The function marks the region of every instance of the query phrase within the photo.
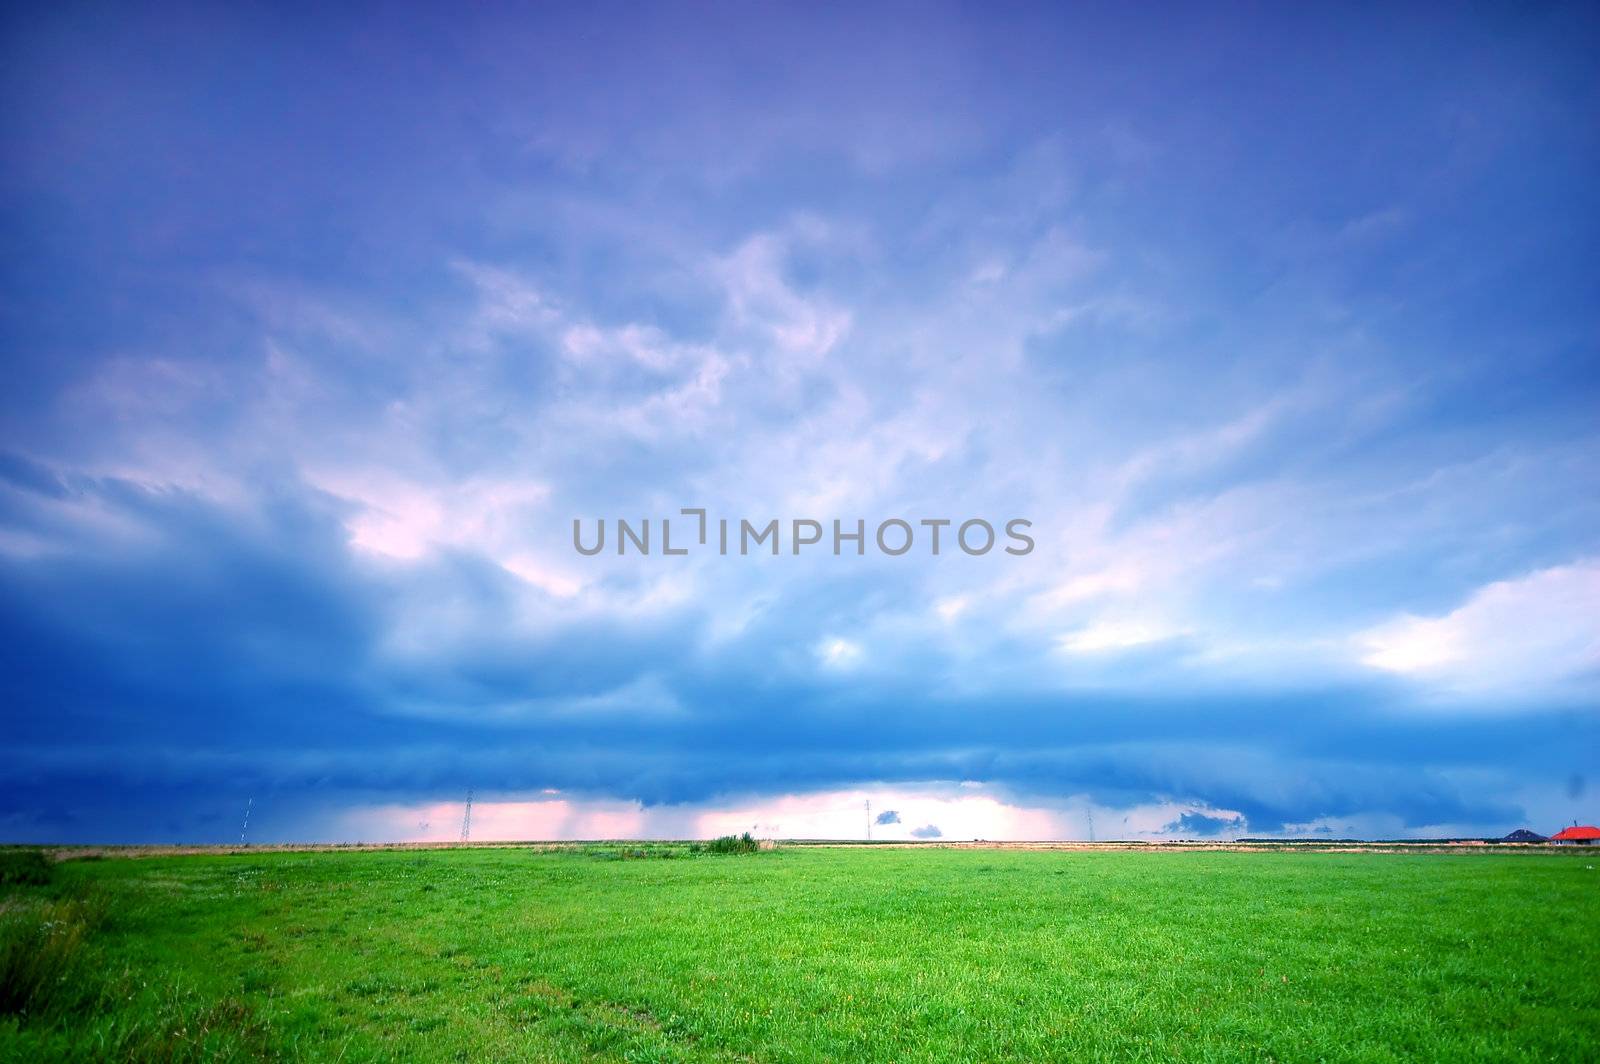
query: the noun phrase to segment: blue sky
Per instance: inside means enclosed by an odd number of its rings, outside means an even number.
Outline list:
[[[5,14],[0,452],[0,835],[13,840],[226,841],[250,798],[255,840],[452,838],[469,787],[478,837],[865,833],[869,800],[888,836],[1097,837],[1495,834],[1600,817],[1600,359],[1596,272],[1600,19],[1585,5],[1348,7],[604,6],[454,9],[68,5]],[[736,519],[1029,518],[1038,547],[1029,555],[583,557],[571,548],[572,519],[668,517],[687,505]]]

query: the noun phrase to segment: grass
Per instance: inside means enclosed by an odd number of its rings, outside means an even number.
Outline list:
[[[637,1060],[1584,1060],[1600,1042],[1600,875],[1593,855],[1428,855],[787,848],[735,856],[654,844],[544,852],[516,849],[270,854],[66,862],[48,884],[5,888],[5,944],[70,932],[30,1005],[0,1009],[0,1059]]]
[[[53,875],[53,866],[42,851],[36,848],[0,848],[0,887],[19,885],[42,885],[50,882]]]

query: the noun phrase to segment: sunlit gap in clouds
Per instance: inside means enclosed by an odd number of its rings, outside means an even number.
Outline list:
[[[969,783],[949,789],[900,790],[885,788],[828,791],[724,804],[651,806],[601,799],[573,799],[554,791],[519,799],[477,798],[472,805],[471,836],[476,842],[656,839],[703,839],[749,831],[759,838],[858,841],[1005,841],[1089,840],[1098,828],[1099,838],[1141,840],[1216,834],[1218,825],[1229,830],[1226,839],[1243,833],[1245,825],[1236,812],[1182,803],[1153,803],[1118,810],[1080,800],[1063,805],[1038,806],[1009,802],[986,793],[981,784]],[[339,841],[448,843],[459,840],[464,802],[438,802],[410,805],[379,805],[342,810],[335,820]]]

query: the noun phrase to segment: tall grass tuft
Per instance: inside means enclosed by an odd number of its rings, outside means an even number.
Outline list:
[[[89,939],[104,917],[105,908],[101,896],[86,894],[60,899],[18,899],[0,915],[0,1015],[37,1016],[68,1011],[84,1003],[82,999],[95,982],[87,956]]]
[[[240,998],[211,999],[172,981],[147,988],[126,974],[114,976],[104,970],[104,959],[93,939],[111,914],[107,894],[83,889],[59,898],[24,889],[0,895],[0,1032],[9,1025],[17,1056],[8,1056],[0,1038],[0,1059],[103,1059],[170,1064],[280,1058],[269,1023]]]
[[[760,847],[759,842],[747,831],[738,836],[728,835],[711,840],[704,844],[704,852],[715,854],[739,854],[756,852]]]

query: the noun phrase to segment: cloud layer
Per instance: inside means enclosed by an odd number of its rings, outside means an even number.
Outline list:
[[[925,13],[912,47],[890,13],[707,12],[703,35],[664,8],[622,28],[565,12],[329,20],[315,30],[260,26],[256,15],[112,12],[36,17],[6,33],[13,95],[3,173],[15,253],[4,272],[7,386],[0,398],[0,834],[12,839],[226,839],[251,795],[258,838],[451,837],[468,787],[484,796],[477,834],[866,833],[865,800],[899,814],[885,829],[976,837],[1161,835],[1500,833],[1588,816],[1600,701],[1600,392],[1591,270],[1596,20],[1584,11],[1545,12],[1510,39],[1492,18],[1327,27],[1320,13],[1186,14],[1159,40],[1112,15],[1021,11],[1003,28],[958,10]],[[683,506],[754,522],[1030,518],[1031,555],[582,556],[571,547],[572,520],[675,518]]]

